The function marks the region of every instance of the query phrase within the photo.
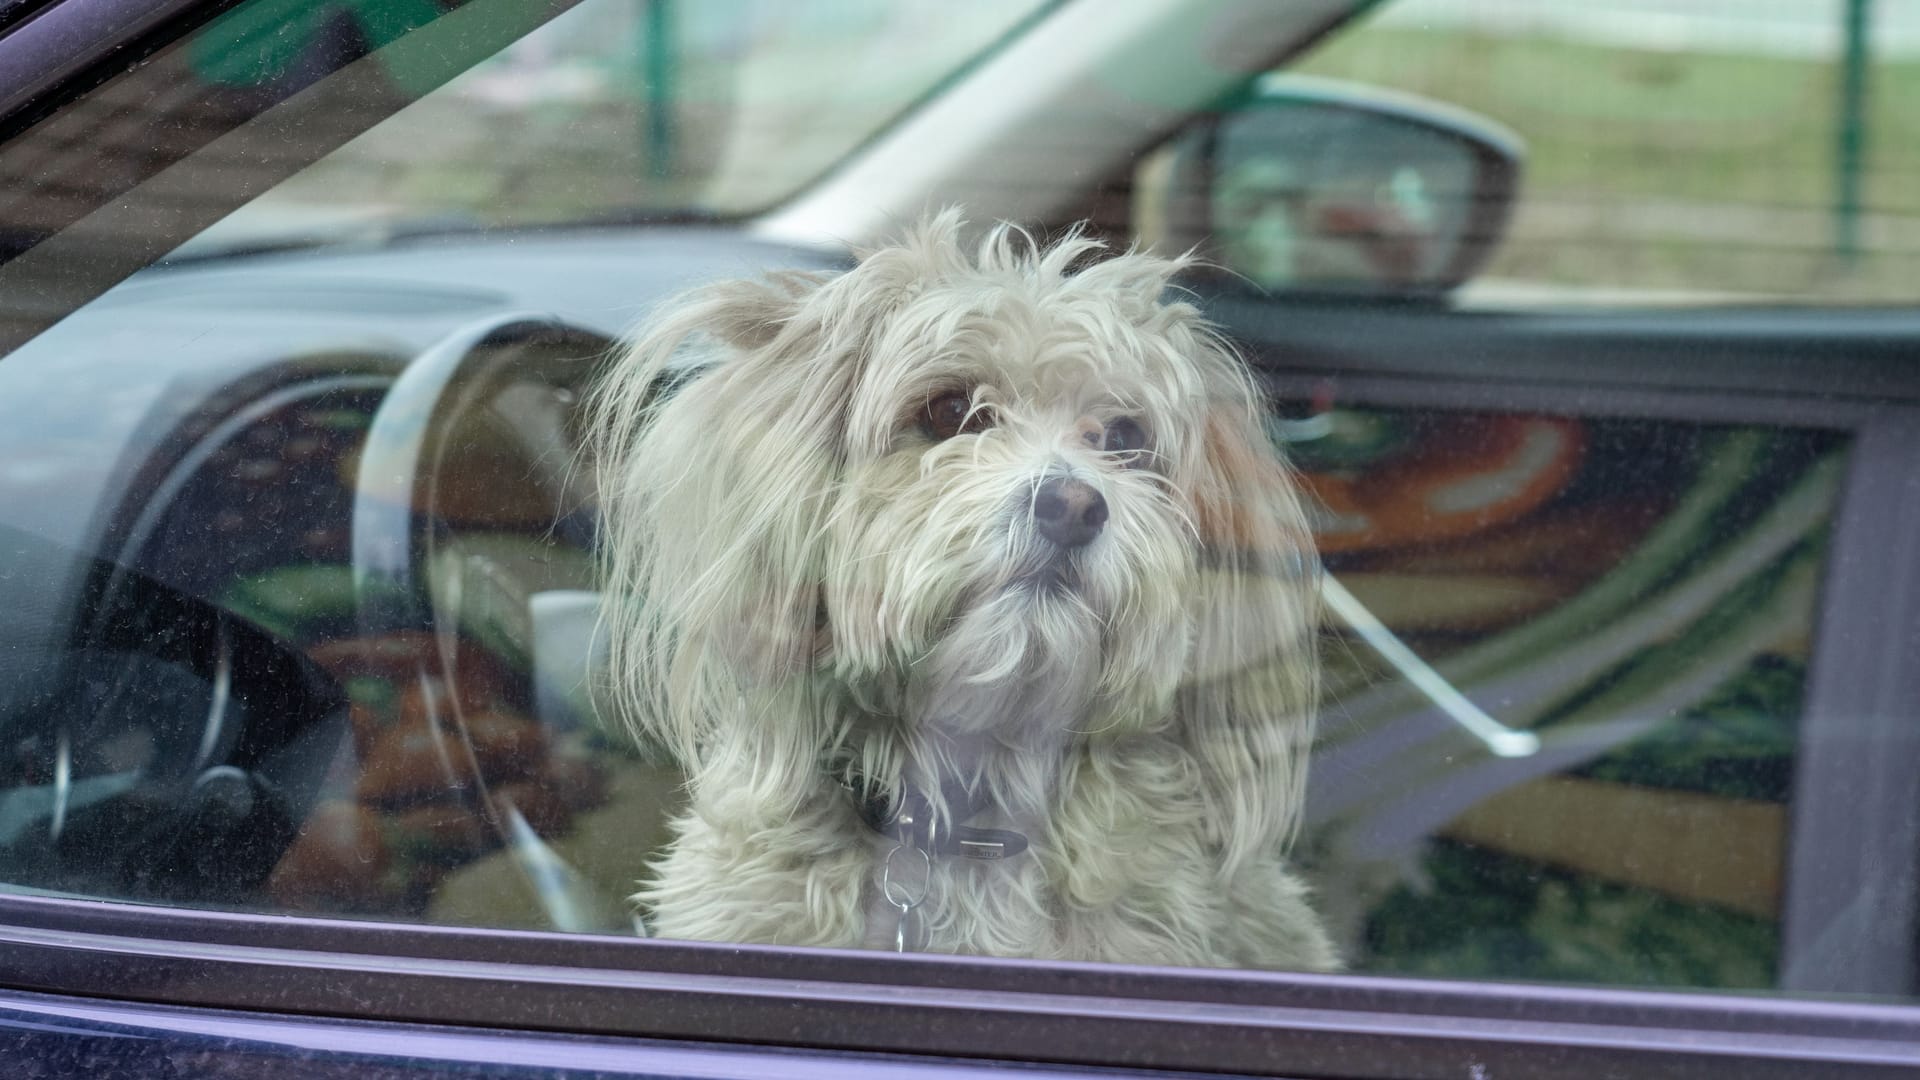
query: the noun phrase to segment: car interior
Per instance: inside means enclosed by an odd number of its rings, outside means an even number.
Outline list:
[[[927,206],[955,203],[1056,236],[1078,222],[1112,243],[1197,254],[1181,288],[1243,353],[1271,400],[1265,427],[1310,494],[1329,610],[1319,646],[1327,678],[1297,861],[1354,975],[1896,998],[1914,995],[1920,799],[1906,714],[1920,687],[1909,653],[1920,614],[1913,479],[1920,456],[1920,322],[1907,307],[1616,298],[1527,304],[1511,267],[1528,255],[1531,130],[1319,62],[1379,4],[1143,3],[1123,16],[1087,3],[1003,5],[964,53],[873,109],[839,157],[768,181],[737,164],[774,136],[743,120],[711,203],[542,221],[542,187],[498,221],[439,215],[309,225],[288,210],[491,93],[531,93],[505,76],[603,25],[589,0],[540,39],[532,16],[430,26],[383,52],[363,34],[266,79],[222,82],[218,36],[258,42],[256,1],[0,142],[0,174],[73,177],[62,198],[0,200],[16,253],[0,270],[0,512],[0,891],[202,909],[442,926],[646,936],[646,912],[628,900],[685,794],[676,762],[611,719],[600,695],[594,504],[580,409],[594,377],[645,313],[694,282],[783,268],[830,272]],[[441,70],[409,77],[390,50],[437,41]],[[128,154],[160,116],[180,145]],[[589,112],[553,90],[556,130]],[[747,107],[703,98],[695,80],[688,114]]]

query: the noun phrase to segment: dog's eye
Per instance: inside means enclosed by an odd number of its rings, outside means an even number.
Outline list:
[[[963,433],[977,432],[990,424],[990,417],[987,410],[974,410],[970,393],[962,391],[951,391],[934,396],[927,402],[922,420],[922,426],[929,435],[938,440],[946,440]]]
[[[1131,417],[1119,417],[1109,422],[1103,432],[1100,449],[1105,452],[1116,453],[1133,453],[1144,449],[1147,444],[1147,435],[1143,427]]]

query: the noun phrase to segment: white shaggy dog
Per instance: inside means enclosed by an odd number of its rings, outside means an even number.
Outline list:
[[[1074,235],[1044,250],[1003,225],[969,257],[951,211],[836,277],[791,274],[709,287],[669,306],[600,388],[593,404],[615,695],[638,728],[672,748],[689,774],[690,804],[640,900],[660,937],[1187,965],[1329,969],[1334,951],[1282,858],[1301,801],[1316,686],[1314,558],[1295,491],[1262,432],[1259,398],[1245,369],[1188,305],[1162,301],[1178,262],[1131,253],[1076,268],[1102,245]]]

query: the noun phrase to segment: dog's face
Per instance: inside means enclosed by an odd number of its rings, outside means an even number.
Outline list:
[[[1131,253],[1073,269],[1099,246],[1076,238],[1041,249],[1002,229],[971,253],[958,243],[959,220],[946,215],[838,277],[789,276],[713,287],[682,301],[644,336],[596,399],[597,455],[604,517],[614,672],[648,727],[693,760],[719,739],[762,743],[752,754],[805,768],[846,741],[849,719],[810,690],[774,724],[751,702],[777,686],[825,685],[854,711],[961,732],[1049,726],[1063,739],[1164,730],[1183,740],[1247,837],[1266,836],[1291,813],[1298,785],[1271,783],[1274,768],[1299,769],[1314,691],[1312,551],[1290,478],[1261,431],[1258,397],[1245,370],[1190,306],[1164,299],[1176,262]],[[656,392],[667,372],[684,365],[693,341],[703,362],[669,395]]]
[[[904,696],[884,707],[917,713],[934,710],[943,725],[963,729],[1027,721],[1034,710],[1074,720],[1090,693],[1102,698],[1102,723],[1123,712],[1164,714],[1189,652],[1187,606],[1203,543],[1191,498],[1204,452],[1208,388],[1193,354],[1213,346],[1190,313],[1170,310],[1108,280],[989,266],[942,273],[937,266],[876,325],[866,354],[855,363],[838,441],[843,463],[828,514],[822,581],[828,659],[843,679]],[[993,688],[1015,688],[1025,700],[1017,704]]]

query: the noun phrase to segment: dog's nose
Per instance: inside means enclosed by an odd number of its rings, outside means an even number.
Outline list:
[[[1032,505],[1032,514],[1037,531],[1056,545],[1069,548],[1085,545],[1097,536],[1108,519],[1108,511],[1104,498],[1093,486],[1081,480],[1065,478],[1053,478],[1044,481],[1036,492]]]

